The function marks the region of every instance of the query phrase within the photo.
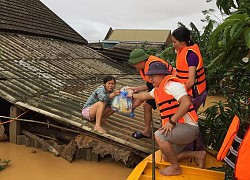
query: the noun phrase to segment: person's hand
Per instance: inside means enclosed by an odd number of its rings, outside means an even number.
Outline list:
[[[120,94],[120,90],[114,90],[109,96],[110,98],[114,98],[116,96]]]
[[[162,133],[161,134],[165,136],[166,136],[169,132],[171,137],[172,133],[172,130],[174,126],[175,125],[173,125],[168,122],[158,130]]]
[[[126,88],[128,91],[131,90],[134,92],[138,92],[138,87],[128,87],[130,86],[126,87]]]
[[[128,93],[127,96],[128,97],[132,98],[131,97],[133,96],[134,92],[134,91],[130,89],[126,89],[127,93]]]
[[[132,98],[133,94],[134,94],[134,90],[131,89],[131,87],[126,87],[126,89],[125,89],[127,92],[127,96],[126,97]]]
[[[113,92],[115,96],[119,95],[120,94],[120,90],[114,90],[114,92]]]

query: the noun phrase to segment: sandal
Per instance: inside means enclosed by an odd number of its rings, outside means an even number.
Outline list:
[[[150,138],[150,135],[149,137],[144,135],[139,131],[137,131],[133,133],[132,136],[132,137],[136,139],[145,138]]]

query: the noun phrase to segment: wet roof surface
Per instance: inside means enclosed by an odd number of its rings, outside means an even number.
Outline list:
[[[126,85],[133,86],[145,84],[138,75],[134,75],[134,70],[128,67],[122,66],[86,46],[68,42],[46,38],[7,33],[0,33],[0,47],[1,51],[0,70],[0,77],[7,80],[0,80],[0,97],[1,97],[12,103],[50,117],[60,122],[69,124],[80,128],[84,131],[88,131],[125,145],[139,151],[146,153],[151,153],[151,139],[136,140],[130,136],[136,130],[142,130],[144,125],[143,111],[141,107],[135,111],[135,119],[116,113],[109,117],[110,124],[105,127],[108,133],[107,135],[99,134],[93,130],[93,123],[82,118],[81,111],[82,105],[94,89],[101,84],[102,77],[109,74],[113,74],[117,80],[117,87],[118,89]],[[159,119],[158,112],[154,111],[154,119],[159,123]]]
[[[44,5],[41,1],[37,0],[0,0],[0,29],[6,31],[19,32],[29,34],[51,37],[81,43],[87,43],[87,40],[80,36],[77,32],[61,19],[57,15]]]
[[[109,117],[110,124],[106,126],[108,134],[99,134],[93,130],[94,124],[82,118],[81,111],[83,104],[94,89],[102,83],[102,78],[106,75],[112,74],[117,78],[117,89],[127,85],[134,86],[145,84],[137,74],[136,76],[134,70],[124,65],[120,65],[114,60],[84,45],[85,39],[78,34],[38,0],[25,0],[21,1],[15,0],[0,0],[0,97],[16,105],[44,115],[64,124],[70,125],[78,128],[84,131],[101,137],[109,141],[116,142],[136,151],[151,154],[151,139],[136,140],[130,136],[136,130],[142,130],[144,125],[142,106],[135,110],[135,118],[130,118],[116,113]],[[155,122],[157,127],[160,121],[158,112],[153,111]]]

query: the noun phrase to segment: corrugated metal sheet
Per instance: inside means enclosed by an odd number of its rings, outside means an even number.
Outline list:
[[[154,43],[149,43],[145,44],[142,42],[138,43],[126,42],[121,42],[110,48],[102,48],[101,44],[99,43],[98,45],[97,43],[91,44],[93,43],[88,44],[88,46],[109,57],[115,60],[120,63],[129,66],[127,67],[131,67],[128,64],[129,55],[131,51],[137,48],[142,48],[154,50],[156,51],[156,54],[160,54],[165,48],[166,47],[162,45],[164,44]]]
[[[85,39],[77,33],[77,32],[61,19],[57,15],[44,5],[41,1],[37,0],[0,0],[0,29],[10,32],[19,32],[29,34],[33,34],[62,39],[66,40],[85,44],[89,42]]]
[[[105,39],[106,40],[113,41],[117,41],[121,42],[125,41],[134,42],[143,42],[145,41],[150,42],[165,43],[170,35],[171,31],[169,30],[157,30],[135,29],[116,29],[112,31],[109,36],[105,36],[109,38]]]
[[[104,75],[113,74],[117,79],[117,87],[119,88],[125,85],[139,85],[144,83],[138,76],[132,75],[135,72],[129,68],[120,65],[114,62],[86,46],[68,42],[53,39],[8,33],[0,33],[0,48],[1,52],[0,67],[0,78],[6,78],[6,81],[0,80],[0,97],[1,97],[12,103],[50,117],[57,121],[69,124],[80,128],[83,130],[123,144],[137,151],[147,153],[151,152],[151,139],[136,140],[130,136],[136,130],[142,130],[144,125],[143,114],[142,108],[138,108],[135,113],[135,118],[126,117],[116,113],[109,118],[110,125],[106,126],[108,134],[99,134],[93,130],[93,123],[82,118],[81,111],[82,104],[96,87],[101,84],[101,80]],[[154,111],[154,119],[159,123],[160,121],[158,112]]]

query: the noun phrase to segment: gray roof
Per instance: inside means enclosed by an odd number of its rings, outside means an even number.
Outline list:
[[[52,118],[60,122],[72,125],[86,131],[96,134],[125,145],[139,152],[147,153],[151,152],[151,139],[138,140],[131,138],[131,134],[136,130],[142,130],[144,124],[142,107],[138,108],[135,113],[135,118],[130,118],[116,113],[109,118],[111,124],[106,127],[108,134],[106,135],[96,133],[93,129],[94,124],[82,118],[81,112],[82,104],[96,87],[101,84],[101,80],[104,75],[113,74],[117,79],[117,87],[120,88],[126,85],[139,85],[144,83],[139,76],[133,75],[134,71],[127,67],[122,66],[86,46],[64,41],[47,38],[8,33],[0,33],[0,47],[1,51],[0,70],[0,78],[5,79],[0,81],[0,97],[14,104],[42,114]],[[160,119],[157,111],[154,111],[154,119],[159,123]]]
[[[130,118],[116,113],[109,117],[110,124],[106,126],[108,134],[100,134],[92,130],[94,124],[84,119],[81,114],[82,105],[94,89],[102,83],[101,80],[105,75],[113,74],[117,80],[117,89],[130,84],[130,86],[144,84],[140,77],[136,75],[133,69],[120,65],[114,60],[84,45],[85,39],[79,35],[38,0],[25,0],[21,1],[13,0],[6,1],[0,0],[0,97],[17,106],[28,109],[46,116],[60,123],[78,128],[83,132],[90,133],[106,140],[114,142],[118,144],[122,144],[134,152],[147,154],[151,153],[151,139],[138,140],[131,137],[131,134],[136,130],[142,130],[144,125],[142,106],[135,110],[136,118]],[[154,119],[159,127],[160,119],[158,113],[154,110]]]
[[[86,44],[87,40],[85,39],[66,23],[61,19],[57,15],[44,5],[41,1],[37,0],[0,0],[0,31],[15,32],[21,34],[30,34],[38,36],[43,36],[61,39]]]

